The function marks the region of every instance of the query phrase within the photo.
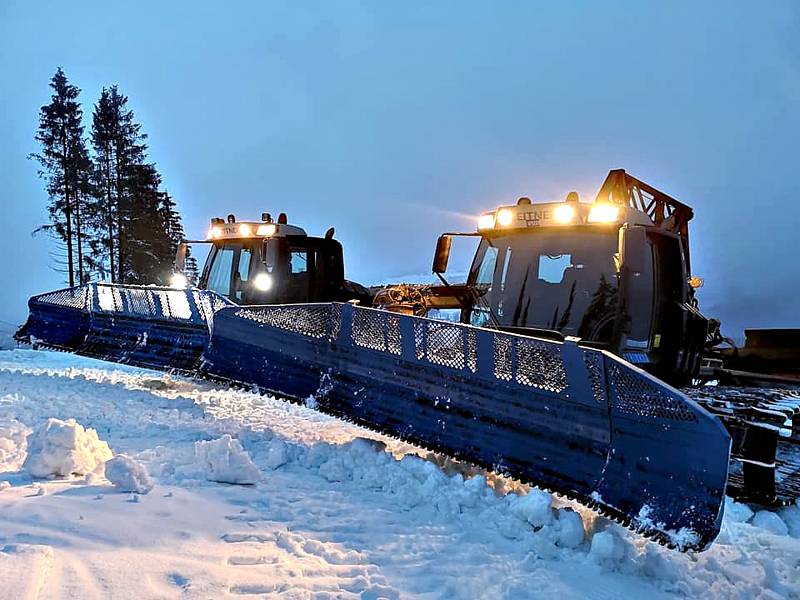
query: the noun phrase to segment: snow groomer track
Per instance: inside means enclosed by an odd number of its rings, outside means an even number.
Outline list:
[[[436,450],[573,498],[660,542],[683,549],[705,549],[719,533],[731,440],[720,422],[682,394],[614,356],[569,342],[561,343],[336,303],[246,307],[233,306],[211,292],[92,284],[31,298],[29,320],[21,333],[46,345],[114,361],[160,368],[177,368],[207,377],[242,383],[298,400],[314,397],[319,409],[412,443]]]

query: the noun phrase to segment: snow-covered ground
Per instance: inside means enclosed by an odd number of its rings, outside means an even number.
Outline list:
[[[754,515],[747,507],[729,503],[720,539],[704,554],[681,554],[645,541],[614,524],[542,492],[466,469],[356,427],[277,399],[159,373],[55,353],[17,350],[0,352],[0,483],[0,525],[0,598],[207,598],[261,596],[288,598],[671,598],[800,598],[800,507]],[[87,474],[53,479],[33,479],[32,470],[74,470]],[[105,464],[105,441],[116,458]],[[256,481],[242,486],[219,481]]]

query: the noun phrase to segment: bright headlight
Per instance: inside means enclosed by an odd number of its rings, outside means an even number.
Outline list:
[[[239,234],[244,237],[248,237],[252,235],[252,228],[247,224],[241,224],[239,227]]]
[[[253,285],[257,290],[262,291],[268,291],[272,286],[272,278],[269,274],[265,273],[260,273],[255,277],[253,281]]]
[[[588,222],[593,223],[608,223],[617,221],[619,213],[619,207],[608,204],[595,204],[591,209],[588,218]]]
[[[215,238],[213,239],[219,238],[222,234],[222,230],[219,226],[215,226],[210,229],[208,237],[211,238]]]
[[[480,216],[478,220],[478,230],[490,229],[494,228],[495,221],[495,217],[493,213],[488,213]]]
[[[496,222],[501,226],[505,227],[510,225],[513,221],[513,214],[511,210],[505,209],[500,209],[496,215]]]
[[[170,287],[179,289],[183,289],[187,287],[188,281],[185,275],[181,273],[175,273],[171,276],[170,283]]]
[[[270,224],[260,225],[257,229],[257,236],[265,236],[267,237],[272,236],[277,232],[277,226],[271,223]]]
[[[556,222],[561,224],[565,224],[570,222],[574,219],[575,212],[574,208],[568,204],[561,204],[555,208],[553,215]]]

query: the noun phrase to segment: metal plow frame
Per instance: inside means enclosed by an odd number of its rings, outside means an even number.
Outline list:
[[[30,317],[17,337],[96,358],[244,383],[300,401],[314,395],[321,410],[404,440],[513,477],[572,498],[644,534],[681,549],[703,549],[715,539],[721,523],[731,439],[719,421],[681,393],[610,354],[563,343],[337,303],[238,307],[213,292],[150,287],[91,284],[35,296],[29,301]]]
[[[715,539],[721,524],[731,438],[719,421],[678,391],[608,353],[577,346],[440,321],[335,303],[225,308],[215,314],[213,334],[201,368],[209,376],[256,385],[265,390],[298,399],[314,396],[319,409],[393,436],[511,476],[577,500],[660,542],[686,549],[703,549]]]
[[[29,301],[29,319],[14,338],[57,349],[71,351],[87,356],[138,366],[173,370],[195,374],[207,345],[215,311],[232,303],[215,293],[201,290],[184,290],[152,286],[130,286],[111,284],[93,283],[34,296]]]

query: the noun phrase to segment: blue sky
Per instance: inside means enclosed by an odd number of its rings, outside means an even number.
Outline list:
[[[11,322],[24,318],[27,296],[60,285],[61,277],[49,269],[49,240],[29,233],[45,221],[45,195],[28,152],[34,151],[38,109],[49,99],[48,81],[59,64],[81,89],[87,116],[103,85],[118,83],[150,138],[150,152],[183,213],[188,234],[202,236],[210,217],[233,212],[243,217],[286,211],[292,220],[319,235],[332,224],[345,246],[348,277],[367,283],[401,275],[428,273],[436,237],[441,231],[473,228],[472,216],[525,194],[539,200],[558,199],[571,189],[592,195],[610,168],[621,167],[693,206],[692,247],[695,273],[707,279],[700,297],[704,313],[720,317],[732,334],[746,326],[796,325],[800,274],[797,257],[800,192],[800,4],[777,0],[768,3],[626,2],[517,3],[457,2],[425,3],[353,2],[288,3],[30,2],[3,0],[0,4],[0,198],[6,227],[1,243],[7,285],[0,286],[0,318]]]

